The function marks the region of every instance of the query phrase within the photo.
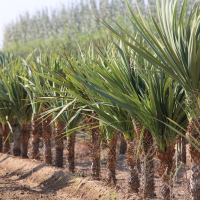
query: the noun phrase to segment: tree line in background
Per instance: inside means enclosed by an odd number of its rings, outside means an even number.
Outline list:
[[[6,25],[4,30],[3,49],[10,50],[21,55],[26,55],[32,50],[36,48],[44,48],[46,47],[51,48],[61,46],[63,45],[67,47],[71,50],[75,50],[77,47],[77,41],[82,46],[86,45],[92,39],[97,42],[100,39],[106,40],[108,33],[102,28],[99,20],[99,16],[104,16],[111,25],[113,24],[112,20],[104,14],[104,12],[109,16],[116,20],[129,30],[131,27],[131,23],[126,16],[127,9],[126,0],[99,0],[101,1],[91,0],[85,1],[81,0],[79,4],[75,4],[71,3],[67,5],[63,5],[58,8],[51,10],[45,8],[36,12],[32,16],[27,12],[19,17],[17,20]],[[138,0],[138,5],[141,9],[143,13],[149,13],[149,7],[153,15],[156,13],[156,0],[149,0],[147,5],[145,4],[145,0]],[[133,10],[136,11],[136,4],[135,0],[130,0],[129,2]],[[190,2],[189,10],[192,7],[194,0]],[[178,7],[182,2],[182,0],[178,1]],[[110,34],[109,37],[113,37]]]

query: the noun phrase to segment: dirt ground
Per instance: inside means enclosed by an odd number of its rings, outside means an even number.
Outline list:
[[[76,156],[75,160],[76,164],[76,173],[72,174],[67,171],[66,153],[66,147],[64,151],[64,161],[65,165],[63,168],[59,168],[52,166],[43,164],[42,147],[42,139],[40,145],[41,161],[27,159],[23,160],[17,157],[5,154],[0,154],[0,200],[9,199],[26,199],[30,200],[37,199],[56,199],[77,200],[81,199],[88,200],[96,200],[100,199],[105,200],[124,199],[122,200],[140,199],[139,195],[128,193],[128,188],[127,188],[129,177],[128,168],[125,155],[118,155],[117,158],[118,161],[116,174],[117,180],[117,187],[108,186],[106,182],[106,165],[107,149],[101,149],[101,181],[95,181],[90,179],[90,169],[91,163],[90,158],[90,154],[85,141],[87,138],[83,137],[83,134],[78,134],[76,138],[76,146],[75,150]],[[173,181],[173,186],[171,190],[173,199],[187,200],[190,199],[188,185],[189,187],[189,179],[190,175],[189,168],[189,156],[187,156],[187,164],[180,166],[180,163],[175,163],[179,169],[178,172]],[[155,199],[161,199],[161,182],[158,175],[155,172],[156,197]],[[52,138],[52,149],[53,161],[55,156],[54,140]],[[156,158],[154,162],[155,166],[155,171],[158,166]],[[65,148],[68,142],[65,139]]]
[[[10,178],[9,178],[5,176],[1,173],[0,184],[0,199],[9,199],[7,200],[14,199],[26,200],[45,199],[65,199],[69,200],[73,198],[63,198],[60,196],[55,196],[57,195],[53,193],[51,194],[47,194],[41,191],[39,191],[36,189],[32,188],[29,186],[24,186],[24,184],[14,179],[14,177]],[[75,197],[74,200],[76,199]]]

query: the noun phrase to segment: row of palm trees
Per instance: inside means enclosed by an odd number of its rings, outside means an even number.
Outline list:
[[[154,196],[152,168],[153,167],[152,158],[156,153],[151,148],[154,142],[157,145],[156,154],[160,162],[158,172],[163,182],[163,195],[164,199],[169,199],[170,181],[175,173],[173,165],[173,157],[175,153],[175,144],[177,133],[185,137],[183,132],[187,131],[183,127],[188,127],[189,138],[190,142],[190,150],[192,167],[191,186],[192,199],[198,199],[200,187],[198,179],[199,175],[199,158],[199,107],[198,103],[199,73],[198,63],[199,59],[199,6],[195,4],[188,17],[186,13],[187,7],[186,1],[184,1],[180,15],[177,17],[177,9],[176,2],[168,1],[158,5],[158,20],[153,18],[151,22],[144,18],[142,14],[138,17],[133,13],[129,5],[130,13],[129,17],[134,27],[138,32],[138,36],[134,37],[122,27],[123,36],[103,20],[102,23],[116,36],[120,39],[120,43],[114,42],[103,49],[91,46],[86,54],[80,53],[80,57],[65,53],[65,60],[62,60],[61,65],[65,73],[65,77],[61,76],[47,67],[43,66],[48,72],[54,76],[54,81],[57,80],[59,84],[64,85],[72,95],[86,105],[89,105],[98,115],[101,122],[106,123],[108,127],[122,132],[127,140],[128,149],[127,156],[131,174],[130,183],[130,187],[133,191],[138,192],[139,185],[138,172],[138,162],[137,157],[133,152],[137,154],[141,151],[138,147],[142,147],[142,154],[146,161],[147,168],[142,168],[146,175],[142,188],[144,197]],[[111,131],[107,128],[112,137],[107,139],[114,145],[114,131]],[[110,173],[115,181],[115,171],[110,167]],[[128,126],[123,124],[124,121],[129,121]],[[40,75],[50,80],[48,76]],[[115,159],[109,159],[114,161],[110,166],[113,166]]]
[[[163,181],[163,195],[165,199],[170,198],[170,180],[175,172],[173,168],[175,149],[177,134],[176,130],[180,130],[188,125],[188,119],[185,110],[185,92],[181,86],[162,72],[156,70],[152,64],[137,55],[121,42],[118,44],[110,44],[103,50],[91,47],[87,53],[81,55],[77,58],[70,54],[65,53],[65,57],[61,63],[65,76],[63,77],[56,72],[47,67],[42,66],[54,76],[54,81],[58,80],[58,83],[64,85],[72,95],[97,113],[98,118],[101,122],[106,124],[107,143],[109,144],[109,151],[107,163],[108,169],[108,180],[116,182],[115,172],[116,164],[116,131],[123,133],[127,143],[127,161],[130,168],[130,181],[129,187],[131,191],[136,192],[142,191],[144,198],[150,197],[154,197],[155,186],[154,181],[154,164],[153,160],[156,154],[160,163],[158,172]],[[140,154],[144,177],[140,184],[138,170],[140,162],[137,158],[137,154]],[[39,75],[50,80],[48,76],[39,73]]]
[[[187,4],[185,0],[183,4],[180,15],[177,17],[177,6],[176,2],[171,1],[163,2],[160,5],[157,1],[157,18],[153,18],[149,24],[149,19],[145,19],[143,15],[136,16],[132,11],[129,5],[130,13],[129,17],[132,22],[133,26],[144,41],[140,42],[131,36],[131,34],[121,27],[124,37],[116,31],[104,21],[103,22],[106,27],[133,51],[154,66],[154,70],[167,74],[175,83],[174,88],[177,83],[177,89],[169,87],[169,96],[172,95],[177,99],[180,95],[177,96],[171,92],[180,90],[185,94],[186,98],[184,102],[188,113],[188,119],[189,121],[188,130],[190,141],[191,166],[190,190],[191,188],[192,199],[198,199],[199,195],[200,185],[198,180],[199,174],[199,100],[199,86],[200,76],[199,61],[200,57],[199,42],[200,29],[199,28],[200,20],[199,16],[200,12],[199,6],[197,3],[190,12],[190,16],[186,16]],[[167,139],[167,143],[163,150],[161,147],[162,152],[158,151],[158,158],[163,160],[163,164],[168,166],[167,170],[167,174],[169,174],[169,169],[173,167],[170,164],[173,153],[174,155],[173,140],[170,133],[166,128],[161,132],[166,137],[171,136]],[[173,104],[169,100],[169,106],[167,111],[169,115],[164,115],[168,118],[173,119],[173,123],[177,120],[179,121],[176,125],[181,124],[183,115],[171,112],[174,109],[171,109]],[[137,114],[133,106],[129,104],[130,95],[122,95],[126,101],[120,101],[121,107],[125,107],[135,114]],[[109,99],[119,105],[119,97],[114,88],[109,94]],[[105,86],[97,89],[105,96],[105,91],[109,90]],[[152,135],[156,133],[151,127],[151,124],[146,124]],[[158,103],[153,97],[154,107],[157,107]],[[164,182],[168,182],[167,177],[163,177]],[[129,36],[132,40],[132,41],[126,39],[125,36]],[[139,118],[140,123],[145,119]],[[159,168],[159,173],[161,174],[161,168]],[[152,81],[149,84],[151,88]],[[92,87],[97,90],[96,86]],[[163,96],[159,93],[159,97]],[[161,90],[164,92],[165,88]],[[156,141],[157,145],[160,143]],[[170,122],[169,124],[172,129]]]
[[[52,163],[51,147],[52,125],[51,123],[52,119],[51,115],[43,116],[39,115],[50,107],[52,108],[55,105],[62,105],[68,103],[69,106],[67,111],[63,112],[55,121],[55,132],[56,160],[55,162],[58,167],[63,167],[63,149],[63,133],[66,126],[73,134],[75,126],[76,128],[82,118],[81,111],[77,112],[74,108],[76,107],[76,100],[71,98],[70,95],[68,100],[56,102],[57,101],[41,102],[35,100],[38,96],[51,95],[45,92],[45,85],[43,81],[48,81],[39,77],[35,74],[33,74],[28,64],[32,58],[29,57],[25,60],[20,58],[10,57],[11,55],[1,54],[1,68],[0,77],[1,91],[0,93],[1,111],[2,137],[3,143],[2,152],[6,153],[10,151],[10,144],[9,139],[12,132],[14,141],[13,148],[13,154],[17,156],[21,155],[22,158],[28,158],[28,147],[29,137],[31,143],[30,158],[35,159],[39,159],[39,146],[40,136],[43,140],[44,148],[44,155],[45,163],[50,164]],[[38,65],[35,64],[32,66],[40,72],[45,73]],[[41,61],[44,59],[48,60],[48,58],[41,56]],[[52,58],[52,61],[55,63],[54,68],[58,67]],[[71,156],[70,152],[68,156]]]
[[[36,158],[39,152],[38,145],[39,137],[43,138],[45,153],[45,162],[51,164],[51,150],[50,143],[52,123],[55,122],[56,142],[56,162],[58,166],[62,165],[63,138],[61,134],[66,127],[68,139],[68,151],[69,171],[74,171],[74,143],[74,133],[84,113],[86,122],[89,126],[91,140],[90,147],[92,158],[92,176],[98,179],[100,175],[100,141],[103,136],[106,140],[109,151],[107,160],[108,176],[108,181],[116,184],[116,142],[118,133],[123,134],[127,144],[127,161],[130,173],[129,190],[133,192],[140,193],[143,198],[153,198],[155,194],[154,171],[154,160],[156,156],[159,161],[158,173],[163,183],[163,199],[171,199],[170,189],[176,170],[174,164],[175,144],[178,136],[190,141],[191,167],[191,195],[194,200],[198,199],[200,188],[198,180],[199,174],[199,107],[198,103],[199,73],[198,63],[199,59],[199,26],[199,5],[193,8],[189,16],[186,13],[187,4],[184,2],[180,16],[177,16],[176,4],[171,1],[162,2],[161,7],[157,1],[158,9],[158,18],[150,21],[142,16],[141,11],[139,16],[135,16],[127,2],[130,13],[130,20],[138,34],[132,35],[120,26],[123,36],[102,19],[102,23],[120,40],[102,45],[91,43],[89,49],[85,51],[80,50],[78,54],[74,54],[64,49],[60,53],[49,54],[44,52],[37,58],[33,52],[26,60],[12,58],[9,62],[5,58],[0,73],[0,79],[1,89],[0,94],[1,112],[0,117],[3,125],[2,134],[5,153],[9,148],[8,138],[11,125],[17,122],[21,127],[22,158],[27,157],[27,144],[29,137],[28,132],[32,116],[32,128],[31,141],[33,147],[31,151],[32,158]],[[189,138],[185,137],[186,126],[189,134]],[[140,169],[142,173],[142,180],[138,179]],[[41,124],[43,132],[41,134]]]

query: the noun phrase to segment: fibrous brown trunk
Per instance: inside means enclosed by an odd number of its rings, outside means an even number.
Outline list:
[[[92,163],[91,170],[92,168],[91,176],[96,179],[99,179],[100,177],[100,140],[99,131],[99,127],[94,128],[90,129],[91,137],[91,149],[90,147],[91,153]],[[91,120],[93,128],[94,127],[99,125],[99,121],[97,119],[93,118]]]
[[[10,145],[9,138],[10,129],[8,125],[9,124],[4,124],[2,130],[3,145],[3,153],[9,153],[10,149]]]
[[[178,156],[180,161],[185,164],[186,164],[186,139],[180,135],[179,135],[177,139],[178,139],[178,146],[179,152],[179,156]],[[185,132],[182,133],[185,135]]]
[[[55,163],[57,167],[63,167],[63,140],[64,140],[62,132],[63,134],[64,130],[65,124],[63,121],[59,121],[55,123],[55,151],[56,149]]]
[[[200,196],[200,153],[190,142],[189,147],[189,151],[191,155],[191,176],[190,181],[191,199],[194,200],[199,200]],[[196,143],[193,139],[194,137],[200,144],[200,136],[199,132],[200,128],[200,118],[196,119],[198,120],[190,120],[188,127],[188,131],[189,135],[191,141],[196,144],[199,149],[200,147],[200,145]]]
[[[153,144],[153,139],[152,135],[146,128],[143,134],[142,147],[142,154],[143,160],[142,165],[142,172],[143,170],[141,185],[140,190],[141,190],[140,192],[144,199],[149,198],[155,198],[155,191],[154,172],[154,164],[153,159],[155,155],[155,152]]]
[[[51,124],[50,124],[52,120],[52,116],[50,116],[48,117],[44,119],[43,118],[42,124],[42,128],[43,132],[42,136],[44,147],[44,162],[47,164],[52,164],[52,160],[51,145],[51,141],[52,129]]]
[[[129,191],[132,192],[138,193],[139,192],[140,184],[139,178],[138,174],[139,174],[138,168],[139,163],[136,158],[137,147],[138,145],[138,141],[137,137],[134,137],[132,141],[128,140],[126,140],[127,144],[127,150],[126,155],[127,159],[127,163],[129,167],[130,176],[129,185]]]
[[[3,148],[3,144],[2,131],[3,127],[1,121],[0,123],[0,152],[2,152]]]
[[[113,183],[115,185],[117,180],[116,179],[116,165],[117,161],[116,156],[116,149],[117,139],[117,135],[113,133],[112,138],[112,140],[108,142],[108,148],[109,148],[107,160],[107,167],[108,171],[107,175],[108,181],[109,183]]]
[[[92,163],[91,168],[91,177],[97,180],[101,179],[100,178],[100,140],[99,131],[99,127],[97,127],[99,124],[99,120],[97,120],[97,119],[92,117],[90,118],[85,120],[85,122],[88,126],[90,131],[91,138],[90,136],[90,142],[87,144],[89,148],[91,155],[91,159]],[[93,115],[95,117],[98,115],[96,113],[92,112],[91,115]],[[107,145],[106,143],[105,148]]]
[[[162,190],[162,195],[163,199],[168,200],[170,200],[171,197],[170,192],[171,191],[170,189],[172,185],[172,181],[174,173],[175,172],[173,158],[175,153],[175,149],[173,145],[172,147],[167,147],[166,151],[164,152],[159,149],[157,151],[157,156],[159,160],[158,175],[161,177],[163,185]]]
[[[136,120],[134,120],[134,131],[136,132],[137,136],[137,140],[139,140],[141,134],[142,128],[143,126],[140,124],[141,123]],[[140,158],[138,155],[137,159],[137,163],[138,171],[140,174],[142,169],[141,167],[142,167],[141,164]],[[139,150],[138,154],[139,156],[141,151],[140,152]]]
[[[140,160],[139,170],[142,170],[142,173],[140,185],[140,193],[143,198],[155,198],[156,194],[155,193],[154,171],[154,164],[153,159],[155,155],[155,149],[154,147],[152,134],[146,129],[145,128],[143,135],[141,147],[142,146],[141,150],[140,148],[140,154],[142,157],[142,163]],[[138,121],[134,121],[134,128],[137,134],[137,136],[139,139],[142,131],[142,126]]]
[[[38,160],[40,159],[39,150],[39,145],[40,137],[42,134],[42,123],[40,119],[39,120],[40,116],[34,116],[33,119],[32,124],[32,128],[30,142],[31,149],[30,150],[30,155],[31,159],[38,159]]]
[[[15,126],[13,128],[13,136],[14,140],[13,151],[13,155],[16,156],[20,156],[21,152],[21,138],[20,131],[18,125],[19,124],[15,124]]]
[[[22,123],[20,132],[21,138],[21,158],[23,159],[28,158],[28,145],[30,134],[30,124],[23,124]]]
[[[75,146],[75,134],[72,134],[68,137],[67,150],[68,166],[68,170],[73,173],[74,173],[75,169],[74,155],[75,151],[74,152]]]
[[[127,146],[126,141],[123,134],[121,133],[119,134],[120,140],[120,154],[125,154],[127,149]]]

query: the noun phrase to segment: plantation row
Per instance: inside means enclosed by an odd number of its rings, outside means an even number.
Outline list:
[[[1,59],[0,84],[0,103],[1,109],[0,116],[2,125],[3,153],[9,152],[9,133],[12,126],[18,124],[21,130],[18,138],[14,133],[14,147],[18,148],[17,142],[21,141],[21,158],[27,158],[27,151],[29,136],[30,122],[32,125],[31,138],[31,158],[38,159],[39,147],[39,136],[43,138],[45,163],[52,164],[51,147],[52,123],[55,123],[56,165],[63,166],[63,133],[65,127],[68,140],[68,155],[69,171],[74,171],[74,134],[77,130],[86,126],[89,128],[91,141],[90,145],[92,162],[92,177],[98,179],[100,175],[100,140],[105,139],[109,150],[107,158],[108,182],[116,183],[116,147],[117,135],[120,131],[126,140],[127,146],[127,161],[130,173],[129,190],[139,194],[144,198],[155,198],[154,161],[156,157],[159,161],[159,166],[157,172],[163,184],[162,193],[164,199],[172,199],[170,192],[173,178],[177,170],[174,164],[175,146],[177,138],[182,140],[182,162],[185,162],[185,139],[190,140],[191,170],[190,189],[192,199],[197,200],[200,194],[199,169],[200,148],[199,125],[200,120],[199,103],[200,73],[200,7],[196,5],[192,8],[189,16],[186,12],[187,5],[185,0],[180,14],[177,14],[176,2],[170,1],[158,3],[157,18],[145,19],[141,12],[137,17],[132,11],[127,2],[130,13],[129,18],[136,33],[136,37],[121,27],[120,33],[102,19],[101,23],[119,39],[114,42],[103,44],[91,43],[87,51],[80,50],[77,55],[62,48],[59,52],[41,52],[39,57],[36,51],[30,54],[26,59],[17,58],[2,53]],[[142,180],[138,176],[140,168],[142,169]],[[84,125],[79,125],[84,117]],[[185,136],[186,130],[189,137]]]

